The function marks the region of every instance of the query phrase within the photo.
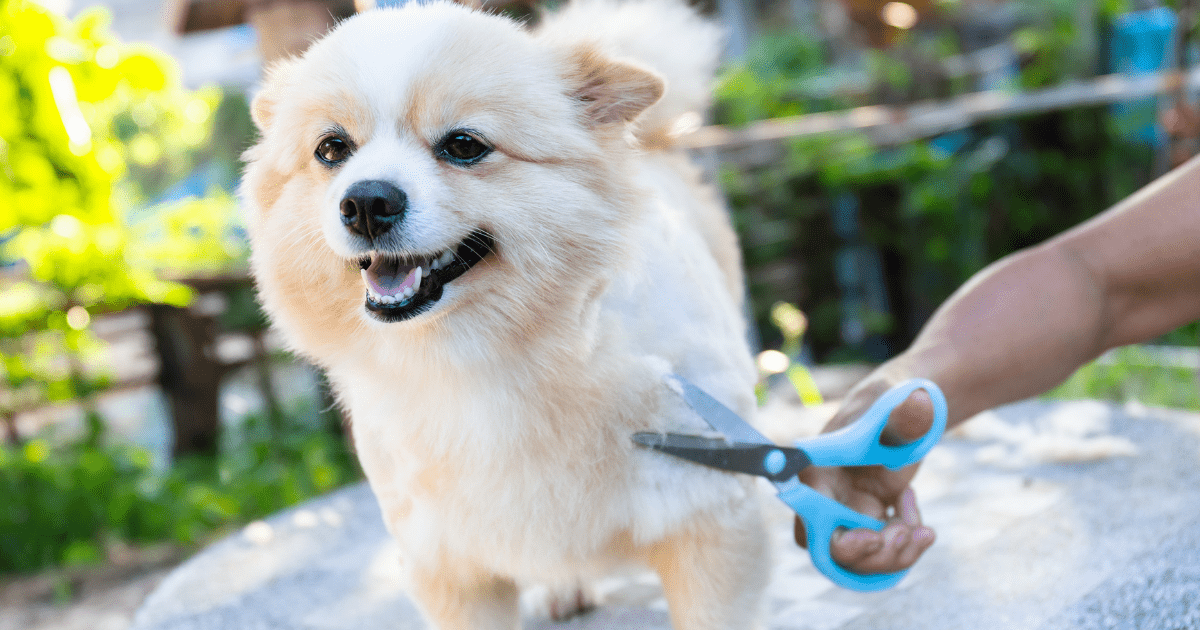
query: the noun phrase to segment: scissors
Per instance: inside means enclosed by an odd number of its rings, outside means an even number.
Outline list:
[[[838,565],[830,556],[830,537],[839,527],[883,529],[883,522],[857,512],[817,492],[797,479],[797,472],[809,466],[857,466],[882,465],[893,470],[919,462],[940,439],[947,423],[947,403],[937,384],[925,379],[910,379],[886,391],[856,422],[839,430],[795,442],[795,448],[778,446],[727,407],[681,376],[671,374],[668,379],[676,381],[687,404],[726,439],[669,433],[635,433],[632,439],[640,445],[700,464],[724,470],[764,477],[776,486],[779,498],[804,521],[809,552],[815,566],[836,585],[859,591],[877,591],[891,588],[907,574],[907,570],[886,574],[856,574]],[[902,446],[887,446],[880,443],[880,437],[893,409],[917,389],[924,389],[932,400],[934,412],[933,426],[921,439]]]

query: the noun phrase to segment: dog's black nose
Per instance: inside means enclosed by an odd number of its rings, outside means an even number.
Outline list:
[[[401,220],[407,208],[407,197],[404,192],[389,182],[374,180],[355,182],[346,192],[340,204],[342,221],[348,230],[369,239],[375,239],[387,232],[393,225]]]

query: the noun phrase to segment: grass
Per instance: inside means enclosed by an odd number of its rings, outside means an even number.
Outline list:
[[[1080,399],[1084,398],[1113,401],[1119,403],[1137,401],[1149,406],[1166,407],[1200,411],[1200,376],[1195,368],[1166,365],[1150,346],[1127,346],[1116,350],[1082,367],[1064,383],[1047,393],[1049,399]]]
[[[0,574],[33,572],[45,568],[78,566],[102,562],[115,544],[171,543],[190,549],[243,524],[362,478],[361,474],[340,433],[309,418],[289,415],[277,429],[256,416],[225,434],[220,454],[214,458],[195,457],[177,461],[168,471],[155,470],[145,449],[104,442],[100,418],[91,419],[92,431],[82,439],[62,445],[35,438],[18,447],[0,446]]]

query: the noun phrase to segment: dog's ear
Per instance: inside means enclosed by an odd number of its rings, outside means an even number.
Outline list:
[[[267,77],[261,88],[251,101],[250,111],[252,120],[261,132],[266,132],[274,118],[280,97],[296,63],[294,58],[285,58],[272,64],[267,71]]]
[[[657,73],[633,63],[614,59],[591,48],[576,49],[571,58],[573,97],[581,103],[588,119],[596,126],[631,122],[663,96],[665,89],[665,82]]]

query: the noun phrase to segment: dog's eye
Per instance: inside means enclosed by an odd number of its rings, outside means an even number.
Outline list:
[[[328,166],[335,166],[346,160],[350,155],[352,151],[350,144],[344,139],[338,136],[329,136],[321,141],[314,153],[315,157]]]
[[[491,152],[491,148],[470,134],[459,131],[448,134],[438,145],[436,153],[441,158],[460,165],[470,165],[477,162]]]

